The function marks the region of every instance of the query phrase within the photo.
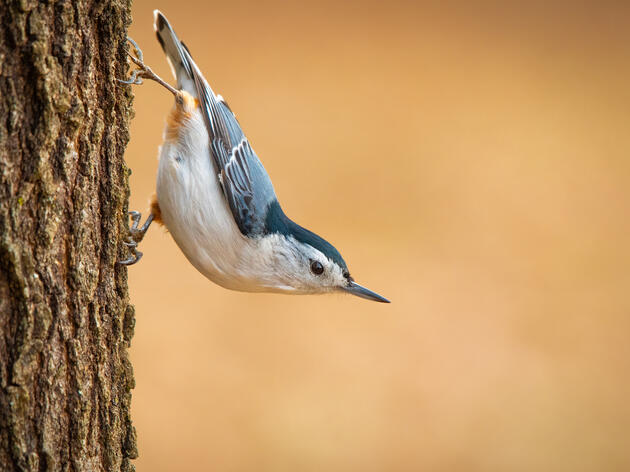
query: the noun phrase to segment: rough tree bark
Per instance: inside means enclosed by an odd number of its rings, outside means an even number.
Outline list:
[[[126,270],[115,262],[128,254],[121,243],[127,231],[128,171],[123,160],[131,111],[130,87],[118,85],[114,79],[127,73],[125,36],[130,20],[130,0],[47,0],[0,0],[0,471],[103,471],[134,470],[130,460],[136,457],[135,435],[129,412],[133,376],[127,352],[134,325],[134,311],[128,302]]]

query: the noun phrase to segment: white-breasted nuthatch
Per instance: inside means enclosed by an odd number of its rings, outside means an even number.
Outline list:
[[[139,67],[124,84],[140,84],[144,78],[157,81],[175,95],[175,104],[167,120],[163,143],[160,149],[156,196],[151,204],[151,213],[144,225],[140,226],[140,213],[131,212],[133,222],[127,243],[133,254],[120,264],[130,265],[138,261],[142,254],[136,248],[153,220],[162,222],[193,266],[212,281],[228,289],[252,292],[277,292],[297,294],[308,294],[344,291],[366,299],[383,302],[388,300],[354,282],[340,253],[327,241],[290,220],[282,210],[269,177],[244,134],[233,113],[221,96],[215,94],[204,78],[185,45],[179,39],[164,16],[157,9],[154,13],[154,28],[177,81],[176,89],[162,80],[143,62],[142,53],[132,39],[136,56],[129,54],[133,62]]]

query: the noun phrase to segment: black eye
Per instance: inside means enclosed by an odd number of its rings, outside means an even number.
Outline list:
[[[311,271],[316,275],[320,275],[324,272],[324,268],[322,264],[318,261],[312,261],[311,264]]]
[[[350,277],[350,275],[348,271],[347,270],[343,272],[343,277],[347,279],[351,278]]]

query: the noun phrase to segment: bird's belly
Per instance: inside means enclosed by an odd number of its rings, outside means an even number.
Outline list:
[[[249,291],[257,290],[254,284],[245,277],[242,269],[246,267],[253,251],[255,242],[243,236],[234,221],[215,173],[209,152],[206,130],[200,116],[194,116],[180,127],[178,139],[168,140],[169,130],[165,133],[166,139],[160,150],[159,166],[157,181],[157,196],[164,223],[175,241],[191,263],[203,274],[214,282],[224,287],[236,290]]]

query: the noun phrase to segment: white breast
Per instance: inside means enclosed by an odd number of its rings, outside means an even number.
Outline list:
[[[201,115],[197,108],[189,107],[187,119],[170,119],[165,132],[165,141],[160,150],[157,184],[157,196],[163,220],[175,241],[191,263],[209,279],[226,288],[245,291],[258,291],[262,289],[252,277],[252,271],[256,265],[262,263],[257,241],[243,236],[234,221],[215,173],[209,150],[207,132]],[[183,111],[176,108],[174,114]]]

